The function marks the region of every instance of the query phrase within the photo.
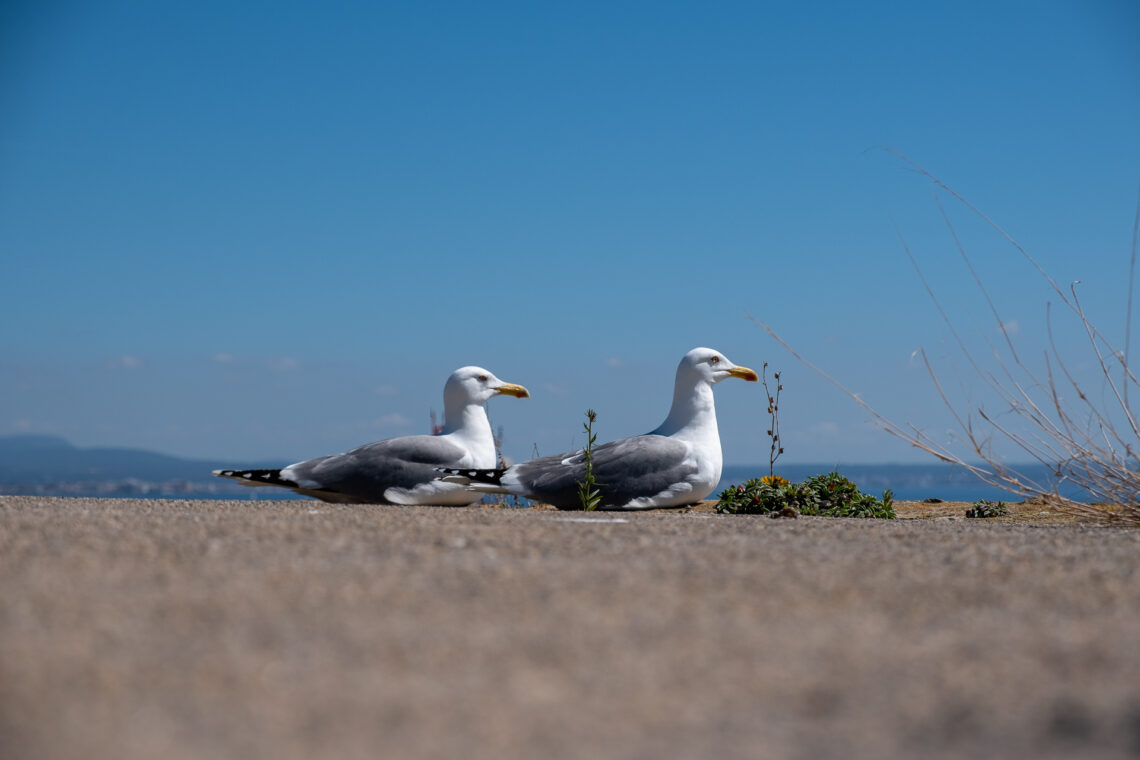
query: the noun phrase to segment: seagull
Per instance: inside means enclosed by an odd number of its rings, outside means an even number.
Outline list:
[[[715,411],[712,385],[731,377],[757,382],[759,378],[754,370],[733,364],[721,352],[708,348],[694,348],[683,357],[677,369],[672,406],[663,424],[648,434],[616,440],[591,448],[592,470],[601,499],[598,509],[633,510],[690,505],[707,497],[719,482],[723,460]],[[480,492],[513,494],[546,503],[561,509],[580,509],[579,486],[585,479],[585,450],[539,458],[503,469],[440,468],[445,482],[463,485]]]
[[[530,394],[524,386],[503,382],[486,369],[468,365],[452,372],[444,387],[444,427],[438,435],[417,435],[394,438],[368,444],[344,453],[307,460],[280,469],[214,470],[213,475],[237,480],[244,485],[281,487],[328,502],[412,505],[468,505],[481,498],[481,494],[438,480],[437,467],[492,468],[497,462],[495,443],[484,405],[493,396],[504,394],[526,399]]]

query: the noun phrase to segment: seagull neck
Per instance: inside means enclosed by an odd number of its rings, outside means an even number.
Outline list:
[[[468,403],[461,406],[445,406],[444,425],[441,435],[456,434],[466,438],[479,437],[491,438],[491,429],[489,419],[483,406],[475,403]]]
[[[712,387],[708,383],[699,381],[691,384],[677,383],[671,408],[668,416],[662,425],[654,432],[658,434],[687,439],[705,438],[711,436],[719,442],[719,438]]]
[[[458,440],[470,454],[470,458],[462,463],[462,467],[492,468],[497,466],[498,460],[490,422],[483,405],[476,403],[469,403],[462,406],[452,407],[445,407],[445,421],[441,434]]]

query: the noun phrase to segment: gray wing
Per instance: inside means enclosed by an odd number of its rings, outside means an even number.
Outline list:
[[[419,484],[434,481],[438,476],[437,467],[457,466],[466,453],[460,446],[438,437],[422,435],[396,438],[365,445],[343,454],[315,458],[283,468],[282,475],[297,483],[299,490],[310,495],[334,501],[350,501],[362,503],[389,503],[383,493],[390,487],[411,489]]]
[[[695,465],[685,463],[689,448],[681,442],[660,435],[643,435],[610,442],[593,448],[591,453],[595,480],[602,499],[601,507],[621,507],[634,498],[653,496],[697,473]],[[539,458],[512,467],[514,474],[527,495],[561,508],[575,508],[580,504],[578,486],[585,478],[584,453],[580,452]]]

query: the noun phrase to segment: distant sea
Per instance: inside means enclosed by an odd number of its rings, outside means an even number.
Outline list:
[[[210,471],[234,464],[230,462],[185,459],[143,450],[75,446],[61,437],[35,434],[0,436],[0,494],[22,494],[56,496],[201,499],[281,500],[309,498],[279,488],[246,488],[234,481],[212,477]],[[981,481],[965,469],[942,463],[912,464],[785,464],[777,462],[774,473],[794,482],[835,470],[853,481],[865,493],[877,496],[889,488],[897,500],[941,499],[945,501],[1010,500],[1016,497]],[[753,465],[726,465],[712,498],[731,485],[768,474],[768,463]],[[1046,468],[1039,465],[1023,465],[1015,469],[1040,483],[1050,483]],[[1081,501],[1089,496],[1078,490],[1062,489],[1063,494]],[[273,463],[243,462],[243,467],[273,467]]]
[[[792,464],[776,466],[774,473],[796,483],[814,475],[835,471],[853,481],[861,491],[879,497],[885,489],[891,489],[894,499],[916,501],[933,498],[949,501],[973,502],[979,499],[1000,500],[1020,500],[1018,496],[986,484],[964,469],[946,465],[894,464],[823,465]],[[186,499],[291,500],[310,498],[283,489],[266,487],[244,487],[232,482],[208,477],[201,480],[154,483],[131,479],[102,482],[54,482],[20,485],[0,485],[0,494],[30,494],[51,496]],[[724,489],[768,474],[768,464],[754,466],[742,465],[725,465],[719,485],[709,497],[716,498]],[[1017,470],[1042,482],[1049,482],[1045,468],[1026,464]],[[1076,489],[1063,489],[1063,494],[1079,500],[1089,500],[1088,494]]]
[[[773,473],[796,483],[814,475],[835,471],[853,481],[862,492],[881,497],[883,489],[890,489],[895,500],[918,501],[929,498],[936,498],[946,501],[972,502],[980,499],[995,500],[1021,500],[1018,496],[987,484],[965,469],[943,463],[931,464],[861,464],[837,465],[793,464],[783,465],[777,462]],[[732,465],[724,467],[721,480],[713,496],[733,485],[768,474],[769,466],[765,464],[753,466]],[[1020,465],[1013,468],[1039,483],[1052,483],[1048,470],[1040,465]],[[1063,495],[1080,500],[1090,498],[1082,489],[1062,487]]]

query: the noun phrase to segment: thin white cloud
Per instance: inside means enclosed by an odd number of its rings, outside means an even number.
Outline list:
[[[383,428],[403,428],[410,425],[411,421],[404,416],[398,413],[392,413],[376,419],[376,426]]]
[[[232,363],[235,359],[234,355],[226,352],[220,352],[213,355],[213,360],[218,363],[225,364]]]
[[[839,435],[839,427],[836,423],[827,421],[811,424],[808,429],[811,434],[820,437],[833,438]]]
[[[622,364],[622,360],[617,357],[610,357],[605,360],[606,366],[611,367],[617,367]]]
[[[298,359],[290,357],[282,357],[268,361],[268,367],[273,370],[285,372],[290,371],[294,371],[300,368],[301,363]]]
[[[144,366],[144,362],[138,357],[131,355],[123,355],[107,361],[107,367],[111,369],[135,370],[140,369]]]
[[[377,396],[388,397],[399,395],[399,389],[392,385],[386,384],[377,385],[373,390]]]

